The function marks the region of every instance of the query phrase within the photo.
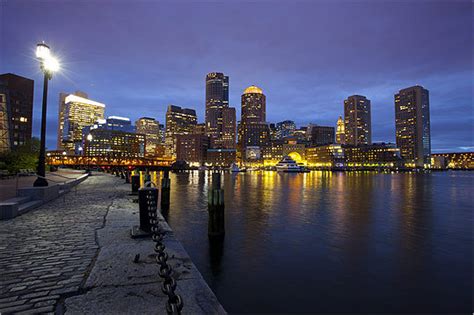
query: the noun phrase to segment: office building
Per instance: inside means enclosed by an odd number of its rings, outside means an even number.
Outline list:
[[[312,167],[331,168],[343,167],[345,165],[344,152],[343,147],[339,144],[331,144],[327,145],[320,146],[314,147],[310,147],[306,148],[306,158],[308,165]]]
[[[229,167],[236,161],[236,150],[234,149],[208,149],[206,155],[206,165],[208,165],[214,167],[228,168]]]
[[[429,91],[420,86],[413,86],[399,91],[395,96],[395,116],[396,138],[396,145],[400,148],[401,154],[408,166],[417,167],[422,167],[430,164],[431,160],[430,114],[429,109]]]
[[[334,127],[326,126],[322,126],[311,124],[310,124],[307,129],[306,135],[310,145],[316,146],[319,145],[333,144],[335,141],[335,129]]]
[[[16,149],[19,146],[24,144],[31,139],[32,135],[33,93],[34,95],[34,81],[30,79],[10,73],[0,75],[0,104],[1,108],[0,127],[0,151],[7,151]]]
[[[347,98],[344,102],[344,118],[345,124],[344,128],[345,136],[345,143],[352,145],[371,144],[371,102],[364,96],[358,95],[354,95]]]
[[[204,164],[206,160],[206,154],[209,147],[209,137],[204,134],[186,134],[184,135],[177,135],[177,148],[176,153],[178,161],[184,161],[188,163],[192,166],[200,166]]]
[[[58,115],[57,139],[57,150],[61,150],[63,149],[63,145],[62,141],[63,137],[64,121],[64,115],[66,108],[66,104],[65,100],[68,95],[75,95],[83,98],[88,99],[88,95],[84,92],[80,91],[77,91],[73,93],[66,93],[62,92],[59,94]]]
[[[196,113],[194,109],[181,108],[181,107],[173,105],[169,105],[166,114],[166,123],[165,148],[166,155],[171,158],[176,158],[176,147],[177,141],[176,136],[178,135],[193,134],[196,127],[197,121]]]
[[[451,153],[435,153],[431,155],[432,163],[432,167],[435,168],[443,169],[447,168],[452,169],[468,169],[470,170],[474,169],[474,152],[453,152]]]
[[[145,135],[146,144],[145,147],[145,155],[149,157],[153,157],[157,155],[157,148],[161,143],[159,127],[159,122],[153,118],[147,117],[140,117],[135,123],[136,133]]]
[[[266,98],[262,90],[256,86],[253,85],[245,89],[241,97],[241,107],[242,115],[238,130],[240,156],[242,156],[245,160],[246,154],[246,147],[260,147],[262,148],[267,145],[270,139],[270,129],[265,120],[266,118]]]
[[[211,140],[211,146],[214,148],[227,148],[231,149],[235,148],[236,128],[236,121],[235,108],[229,107],[229,77],[224,75],[223,73],[213,72],[206,75],[206,111],[205,116],[206,132]]]
[[[82,134],[83,128],[93,125],[98,121],[104,119],[105,104],[101,103],[82,97],[71,94],[65,97],[65,102],[64,119],[62,141],[62,148],[71,155],[82,142]]]
[[[336,143],[339,144],[345,144],[345,130],[344,121],[340,115],[337,122],[336,135]]]
[[[124,117],[114,116],[110,116],[106,119],[99,119],[94,125],[88,126],[83,128],[81,146],[77,147],[77,153],[90,157],[99,157],[107,159],[124,158],[139,158],[145,156],[145,135],[137,133],[131,123],[130,119]]]
[[[343,145],[345,160],[345,165],[348,167],[361,167],[365,168],[378,167],[399,167],[403,166],[403,162],[399,148],[397,148],[395,144],[387,143],[376,143],[368,145],[360,145],[356,146],[350,145]]]
[[[296,131],[296,125],[294,121],[288,120],[284,120],[286,121],[279,122],[276,124],[275,131],[275,139],[279,139],[280,140],[288,137],[292,137],[294,134],[295,129]]]

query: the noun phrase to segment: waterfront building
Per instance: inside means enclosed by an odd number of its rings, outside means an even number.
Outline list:
[[[431,155],[432,165],[433,168],[446,169],[444,168],[455,169],[470,169],[470,170],[474,169],[474,152],[454,152],[450,153],[435,153]]]
[[[271,140],[275,140],[276,138],[276,124],[274,123],[269,123],[270,139]]]
[[[187,134],[183,135],[177,135],[177,160],[187,162],[191,166],[200,166],[204,164],[206,160],[206,154],[209,147],[209,137],[204,134]]]
[[[298,140],[299,139],[295,137],[293,138],[289,138],[283,143],[282,148],[282,157],[286,156],[290,156],[292,159],[298,163],[305,163],[306,161],[306,145],[305,143]]]
[[[239,149],[244,160],[246,157],[246,147],[258,147],[262,148],[265,147],[270,139],[270,130],[269,126],[266,122],[266,98],[263,92],[259,87],[252,85],[245,89],[241,97],[241,105],[242,115],[238,130],[238,137]]]
[[[308,166],[315,167],[332,168],[343,167],[345,164],[344,154],[344,150],[340,144],[330,144],[326,145],[314,147],[310,147],[306,148],[306,159]]]
[[[354,146],[350,145],[344,145],[345,166],[357,168],[360,167],[364,168],[377,167],[399,167],[403,166],[403,161],[400,153],[400,149],[394,144],[388,143],[373,143],[375,144]]]
[[[409,167],[422,167],[430,164],[431,160],[430,114],[429,109],[429,91],[421,86],[414,86],[400,90],[395,96],[395,114],[396,142],[401,151],[401,154]]]
[[[165,141],[166,129],[164,124],[159,124],[159,137],[162,145],[166,144],[165,143]]]
[[[234,149],[208,149],[206,155],[206,165],[214,167],[227,168],[231,166],[236,160],[236,150]]]
[[[340,115],[337,122],[336,135],[336,143],[339,144],[345,144],[345,130],[344,121]]]
[[[146,138],[145,155],[149,157],[155,157],[157,152],[156,153],[157,146],[161,144],[160,134],[159,129],[159,122],[153,118],[147,117],[140,117],[135,123],[136,132],[140,134],[144,134]]]
[[[34,93],[34,81],[25,77],[10,73],[0,74],[0,103],[1,109],[0,116],[0,152],[5,152],[14,149],[30,140],[32,136],[33,95]]]
[[[279,122],[276,124],[275,129],[275,139],[279,139],[280,140],[288,137],[292,137],[296,129],[296,125],[294,121],[288,120],[284,120],[286,121]]]
[[[83,128],[93,125],[96,121],[104,119],[105,104],[72,94],[65,97],[64,123],[63,127],[62,144],[63,149],[70,154],[74,153],[76,148],[82,143],[82,132]]]
[[[194,132],[197,121],[196,113],[194,109],[182,108],[178,106],[173,105],[169,105],[166,114],[166,128],[165,145],[166,149],[165,152],[167,156],[172,158],[176,158],[176,135],[192,134]]]
[[[306,135],[310,145],[316,146],[318,145],[322,145],[331,144],[335,142],[335,129],[334,127],[326,126],[322,126],[311,124],[307,127],[307,130]]]
[[[275,166],[283,157],[283,144],[286,142],[283,140],[277,139],[279,140],[271,140],[266,146],[262,148],[261,153],[263,158],[263,162],[265,166]]]
[[[66,108],[66,97],[69,95],[75,95],[83,98],[88,99],[88,94],[84,92],[80,91],[77,91],[73,93],[65,93],[63,92],[59,93],[58,115],[57,137],[57,150],[62,150],[63,148],[63,138],[64,120],[65,122],[64,116]]]
[[[206,110],[205,117],[206,131],[211,140],[211,146],[217,148],[235,148],[236,117],[234,108],[229,107],[229,77],[220,72],[211,72],[206,75]]]
[[[307,131],[307,127],[301,127],[299,128],[294,130],[293,135],[290,137],[296,139],[300,142],[302,142],[306,143],[307,141],[308,136]]]
[[[82,131],[82,145],[76,148],[76,152],[89,157],[118,158],[137,158],[145,156],[145,134],[136,133],[135,129],[128,118],[116,116],[110,116],[106,119],[100,119],[93,125],[84,127]]]
[[[344,121],[345,143],[352,145],[371,144],[371,102],[365,96],[357,95],[351,95],[344,102]]]

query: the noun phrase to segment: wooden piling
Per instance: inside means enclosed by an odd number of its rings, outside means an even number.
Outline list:
[[[209,215],[208,226],[208,233],[209,237],[217,237],[225,235],[225,212],[224,191],[221,187],[221,173],[212,173],[212,185],[209,191],[208,196],[208,211]]]
[[[168,211],[170,207],[170,185],[169,170],[165,170],[164,173],[162,180],[161,187],[161,210],[164,211]]]

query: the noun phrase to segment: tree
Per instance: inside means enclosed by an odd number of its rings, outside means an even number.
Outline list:
[[[38,138],[33,137],[32,139],[27,141],[23,144],[19,146],[15,149],[9,152],[3,153],[0,157],[0,169],[7,169],[11,173],[15,174],[21,169],[36,169],[37,167],[39,150],[40,146],[40,142]]]

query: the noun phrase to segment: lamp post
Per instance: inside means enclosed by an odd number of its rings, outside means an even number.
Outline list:
[[[37,44],[36,52],[36,56],[40,63],[40,67],[44,75],[43,95],[42,104],[41,134],[40,143],[40,150],[37,171],[38,176],[33,185],[34,187],[43,186],[48,186],[48,182],[45,178],[45,148],[46,126],[47,102],[48,82],[52,77],[53,72],[59,70],[59,64],[57,60],[51,55],[49,46],[47,46],[44,42]]]
[[[87,155],[88,167],[87,171],[90,175],[91,171],[90,166],[90,144],[93,139],[93,138],[92,134],[89,133],[86,138],[87,140],[87,152],[86,150]]]

